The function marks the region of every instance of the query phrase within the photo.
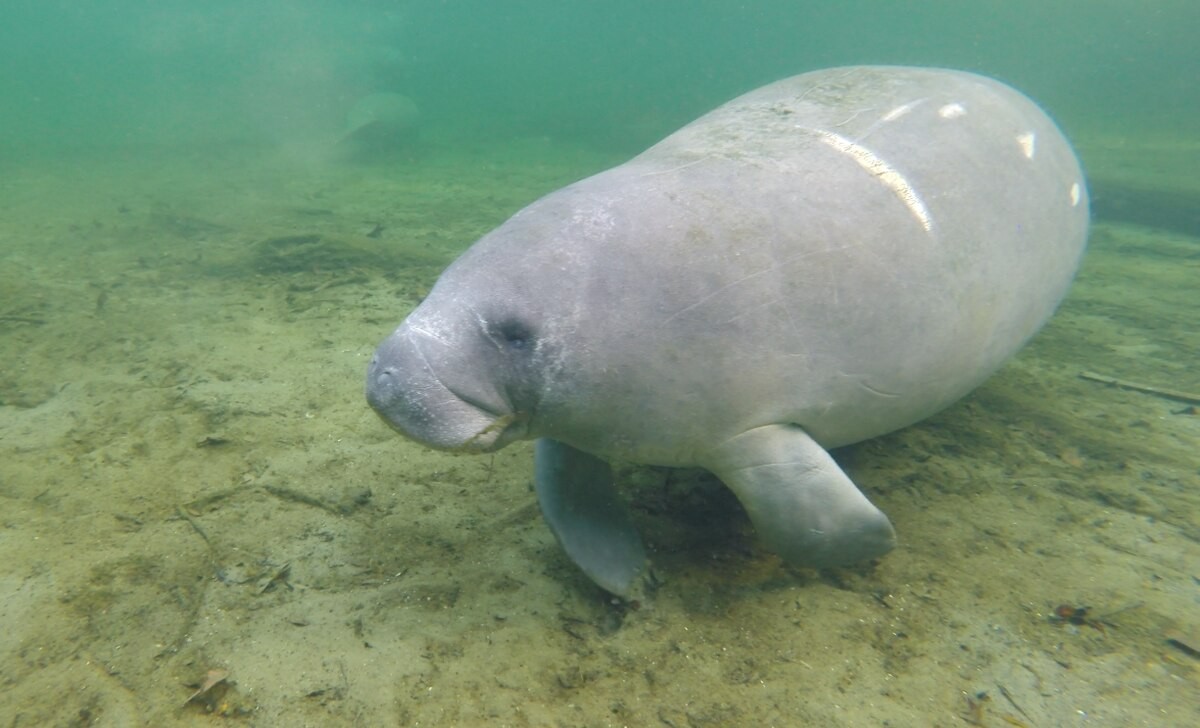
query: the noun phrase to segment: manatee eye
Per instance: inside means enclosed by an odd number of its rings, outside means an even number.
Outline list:
[[[523,350],[532,346],[533,340],[533,333],[520,321],[510,319],[499,323],[495,328],[498,338],[513,349]]]

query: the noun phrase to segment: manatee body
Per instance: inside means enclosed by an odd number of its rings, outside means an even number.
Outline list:
[[[790,562],[824,568],[882,556],[895,545],[894,529],[825,451],[879,435],[928,417],[978,386],[1042,326],[1065,294],[1084,249],[1089,217],[1084,179],[1075,155],[1055,124],[1030,100],[999,82],[965,72],[905,67],[846,67],[798,75],[745,94],[693,122],[630,161],[543,197],[482,238],[446,270],[428,296],[380,346],[368,369],[366,392],[370,404],[394,429],[433,448],[486,453],[519,439],[535,438],[535,485],[543,514],[570,557],[601,587],[626,598],[638,594],[648,573],[646,552],[614,488],[607,460],[708,468],[736,493],[766,544]]]
[[[358,98],[347,112],[344,130],[336,143],[342,147],[367,153],[391,150],[413,140],[417,132],[420,113],[415,103],[407,97],[394,92],[376,92]]]

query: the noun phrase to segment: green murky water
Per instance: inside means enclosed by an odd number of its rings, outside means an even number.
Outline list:
[[[1200,182],[1198,5],[1190,2],[715,2],[85,2],[50,4],[11,0],[0,9],[0,629],[0,723],[7,725],[404,725],[985,725],[1191,725],[1200,707],[1200,419],[1196,415],[1200,350]],[[926,422],[836,453],[841,464],[895,522],[902,545],[875,566],[826,572],[789,569],[761,545],[731,494],[705,473],[620,466],[617,473],[663,584],[640,609],[615,603],[574,569],[541,521],[531,490],[528,443],[476,458],[433,453],[390,433],[362,402],[362,376],[373,347],[427,292],[440,271],[475,239],[542,194],[620,162],[730,97],[776,79],[821,67],[864,63],[931,65],[971,70],[1007,81],[1042,103],[1073,140],[1088,172],[1095,224],[1080,276],[1060,311],[1031,345],[977,392]]]

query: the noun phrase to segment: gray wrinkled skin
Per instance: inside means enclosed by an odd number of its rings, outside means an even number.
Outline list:
[[[386,421],[403,434],[436,448],[483,453],[524,438],[539,438],[538,493],[547,520],[573,559],[601,586],[622,596],[636,595],[647,572],[640,543],[612,490],[605,460],[709,468],[734,490],[769,546],[797,564],[828,566],[874,558],[894,545],[892,528],[824,451],[889,432],[941,410],[980,384],[1037,331],[1063,299],[1088,235],[1088,205],[1082,172],[1070,147],[1052,121],[1028,99],[998,82],[963,72],[913,68],[853,67],[807,73],[755,90],[707,114],[626,163],[538,199],[482,239],[446,270],[426,300],[381,344],[368,372],[367,399]]]

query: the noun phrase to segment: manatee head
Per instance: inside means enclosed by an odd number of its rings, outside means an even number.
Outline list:
[[[436,290],[377,349],[367,370],[366,397],[373,409],[394,429],[413,440],[438,449],[465,452],[490,452],[528,436],[540,388],[539,362],[548,348],[538,340],[537,330],[529,320],[503,307],[444,293],[458,286],[445,286]]]
[[[578,433],[577,420],[592,424],[587,412],[607,407],[608,391],[590,385],[596,378],[590,369],[606,370],[607,357],[598,329],[620,335],[626,330],[619,315],[606,326],[596,326],[595,315],[611,319],[618,288],[609,280],[622,270],[609,264],[609,229],[613,227],[604,206],[612,194],[583,194],[571,186],[538,200],[480,239],[446,269],[428,295],[391,336],[380,344],[367,372],[366,397],[371,406],[398,432],[433,448],[463,452],[491,452],[521,438],[552,437],[570,441]]]

